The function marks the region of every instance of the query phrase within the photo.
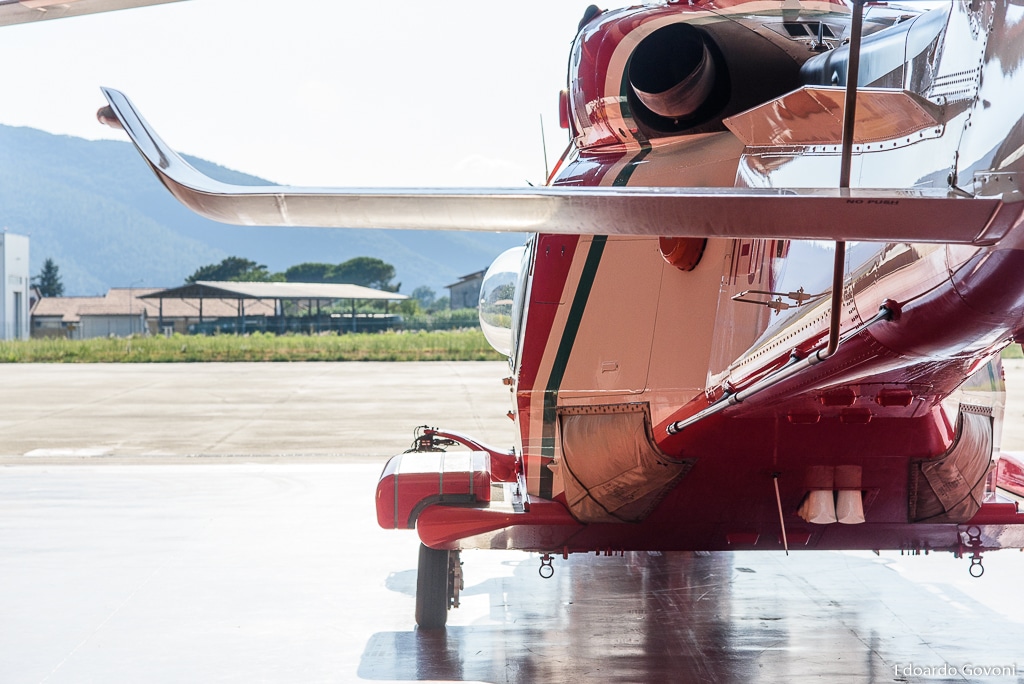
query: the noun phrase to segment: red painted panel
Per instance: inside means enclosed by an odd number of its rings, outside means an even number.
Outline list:
[[[538,380],[537,375],[544,351],[551,336],[561,334],[560,330],[553,330],[554,322],[579,240],[579,236],[543,235],[537,236],[536,254],[531,281],[528,308],[523,336],[517,391],[529,391],[536,388]],[[546,382],[546,377],[539,381]]]
[[[997,486],[1007,490],[1019,496],[1024,497],[1024,461],[1016,455],[1007,454],[1003,452],[998,463],[997,478]]]
[[[444,506],[431,506],[425,509],[420,517],[417,528],[422,542],[432,548],[458,549],[464,540],[511,528],[517,529],[519,534],[540,534],[551,540],[564,538],[584,527],[573,519],[565,507],[554,501],[530,499],[529,510],[522,513],[516,513],[488,508],[460,508]],[[547,550],[558,548],[550,545]]]
[[[491,481],[489,455],[485,452],[454,453],[436,452],[415,452],[397,455],[388,461],[378,483],[376,494],[377,523],[384,529],[408,529],[413,527],[420,508],[429,502],[446,500],[463,504],[473,501],[484,504],[491,499],[490,487]]]

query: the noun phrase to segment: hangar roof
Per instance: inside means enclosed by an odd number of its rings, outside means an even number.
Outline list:
[[[141,298],[152,299],[182,298],[223,299],[333,300],[342,299],[369,300],[406,300],[407,296],[392,292],[386,292],[351,284],[322,283],[264,282],[198,281],[178,287],[155,291],[141,296]]]

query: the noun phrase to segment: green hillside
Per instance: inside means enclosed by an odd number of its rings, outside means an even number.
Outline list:
[[[166,192],[129,143],[57,136],[33,129],[0,125],[0,227],[31,237],[31,270],[38,273],[45,258],[52,257],[59,267],[67,295],[102,294],[108,287],[143,283],[146,287],[178,285],[200,266],[234,255],[260,262],[277,272],[306,261],[339,263],[357,256],[375,256],[394,265],[404,293],[426,284],[442,295],[444,286],[464,275],[484,268],[504,249],[523,243],[522,235],[448,233],[439,231],[402,231],[332,230],[312,228],[260,228],[227,226],[204,219],[183,208]],[[194,158],[188,158],[197,168],[224,181],[259,185],[265,181]]]

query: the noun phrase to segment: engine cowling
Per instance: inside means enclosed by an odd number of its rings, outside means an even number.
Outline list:
[[[686,134],[725,132],[725,119],[801,87],[800,64],[817,53],[807,48],[813,37],[804,31],[800,40],[785,29],[789,23],[801,30],[826,16],[830,35],[839,34],[847,11],[837,6],[836,12],[824,15],[817,9],[792,16],[724,15],[710,9],[710,3],[673,3],[606,11],[593,18],[578,35],[570,60],[567,114],[575,145],[581,149],[596,149],[607,145],[641,143]]]

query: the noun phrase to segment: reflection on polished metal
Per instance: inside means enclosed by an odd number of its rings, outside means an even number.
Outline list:
[[[550,585],[558,585],[558,594],[548,595],[545,583],[530,592],[508,590],[530,581],[523,565],[515,565],[511,577],[482,582],[469,589],[490,601],[489,614],[473,623],[434,632],[408,630],[373,634],[357,673],[364,679],[508,682],[571,681],[644,682],[705,682],[918,681],[898,676],[901,668],[954,666],[959,671],[997,671],[992,681],[1017,681],[1020,654],[1014,640],[1024,636],[1024,626],[975,603],[961,604],[962,594],[947,587],[914,584],[903,575],[917,572],[864,554],[805,554],[785,559],[779,554],[628,554],[622,558],[573,558]]]
[[[787,558],[778,552],[582,555],[552,561],[553,579],[537,577],[538,557],[516,552],[464,552],[465,588],[445,630],[418,630],[412,625],[417,541],[378,530],[364,496],[376,480],[377,465],[219,465],[216,461],[190,466],[25,466],[0,469],[0,577],[0,680],[15,682],[348,681],[609,682],[707,682],[900,681],[893,668],[915,666],[1018,667],[1023,675],[1024,599],[1014,588],[1024,572],[1024,553],[990,554],[984,579],[973,580],[952,556],[799,552]],[[983,680],[1017,682],[1016,675]]]
[[[522,292],[525,286],[529,255],[526,247],[521,246],[507,250],[497,257],[487,270],[482,281],[479,298],[479,319],[481,328],[490,345],[497,351],[507,357],[513,355],[521,315],[524,303],[521,295],[517,298],[517,292]]]

